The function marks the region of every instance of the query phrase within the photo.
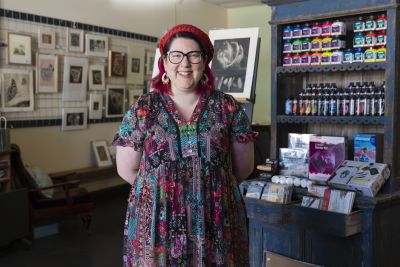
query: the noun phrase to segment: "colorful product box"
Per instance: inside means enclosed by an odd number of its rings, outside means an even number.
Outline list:
[[[336,169],[345,159],[345,137],[319,136],[310,136],[309,163],[309,179],[323,183],[327,182],[331,175]]]
[[[375,134],[354,134],[354,161],[366,162],[370,163],[381,162],[382,160],[382,154],[383,136]]]

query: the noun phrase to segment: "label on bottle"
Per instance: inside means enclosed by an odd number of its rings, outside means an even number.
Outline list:
[[[300,37],[302,33],[301,29],[299,28],[295,28],[293,31],[293,35],[291,36],[296,37]]]
[[[378,45],[386,45],[386,35],[381,34],[377,36],[376,43]]]
[[[310,42],[304,42],[303,44],[302,42],[301,50],[304,51],[310,51]]]
[[[352,98],[350,101],[350,107],[349,112],[350,116],[354,116],[356,114],[356,110],[355,99]]]
[[[351,63],[353,60],[353,56],[355,55],[351,52],[345,52],[344,55],[344,62],[349,63]]]
[[[364,23],[361,21],[356,21],[354,24],[354,31],[363,31],[364,29]]]
[[[285,53],[290,53],[292,50],[292,44],[290,42],[286,42],[285,44],[284,42],[283,51]]]
[[[372,46],[376,44],[376,37],[374,36],[367,35],[365,38],[365,43],[364,45]]]
[[[376,22],[376,28],[381,29],[385,29],[386,27],[386,23],[387,23],[386,19],[378,19]]]
[[[302,36],[305,37],[309,37],[311,34],[311,28],[307,27],[303,27],[305,28],[302,28]]]
[[[365,28],[363,29],[368,30],[375,30],[376,26],[375,21],[373,20],[367,20],[365,23]]]
[[[315,27],[312,27],[311,31],[311,35],[314,36],[320,36],[322,31],[321,27],[317,26],[313,26]]]
[[[283,39],[291,39],[292,37],[292,30],[290,29],[284,29],[283,33],[282,36],[283,34]]]
[[[335,116],[336,114],[337,108],[336,104],[336,100],[335,99],[331,99],[330,102],[330,116]]]
[[[343,102],[343,116],[347,116],[349,115],[350,107],[350,100],[348,99],[344,99]]]
[[[376,59],[380,61],[385,61],[386,59],[386,52],[384,51],[378,51],[376,55]]]
[[[325,25],[323,26],[322,27],[322,34],[325,35],[329,35],[331,32],[331,25]]]
[[[292,113],[293,103],[291,99],[287,99],[285,105],[285,114],[288,115],[292,115]]]
[[[353,45],[354,43],[354,47],[359,47],[364,45],[364,37],[362,36],[355,36],[354,38]]]

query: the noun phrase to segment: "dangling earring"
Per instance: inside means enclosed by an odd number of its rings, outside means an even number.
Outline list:
[[[207,86],[209,80],[208,76],[204,73],[202,79],[200,81],[203,86]]]
[[[165,72],[162,76],[161,81],[162,79],[162,83],[165,85],[168,85],[170,81],[170,80]]]

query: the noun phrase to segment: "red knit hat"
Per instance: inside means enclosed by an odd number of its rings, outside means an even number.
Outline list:
[[[186,24],[180,24],[175,26],[166,33],[160,40],[159,49],[160,49],[160,53],[162,53],[167,42],[174,34],[181,32],[189,32],[193,34],[200,40],[207,51],[207,63],[208,63],[212,60],[214,52],[214,49],[212,44],[208,36],[208,35],[198,28],[192,25]]]

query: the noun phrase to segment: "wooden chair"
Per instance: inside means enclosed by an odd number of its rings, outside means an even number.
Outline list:
[[[12,144],[11,165],[15,176],[16,186],[28,188],[30,208],[30,225],[31,227],[50,222],[57,222],[69,216],[81,216],[82,221],[86,229],[89,229],[91,221],[91,212],[93,205],[89,193],[85,188],[79,187],[79,180],[73,179],[76,175],[73,173],[66,174],[62,177],[52,178],[54,185],[47,187],[39,188],[31,175],[26,169],[22,161],[20,148],[16,144]],[[54,188],[54,194],[52,198],[47,198],[42,195],[41,191],[51,188]]]

